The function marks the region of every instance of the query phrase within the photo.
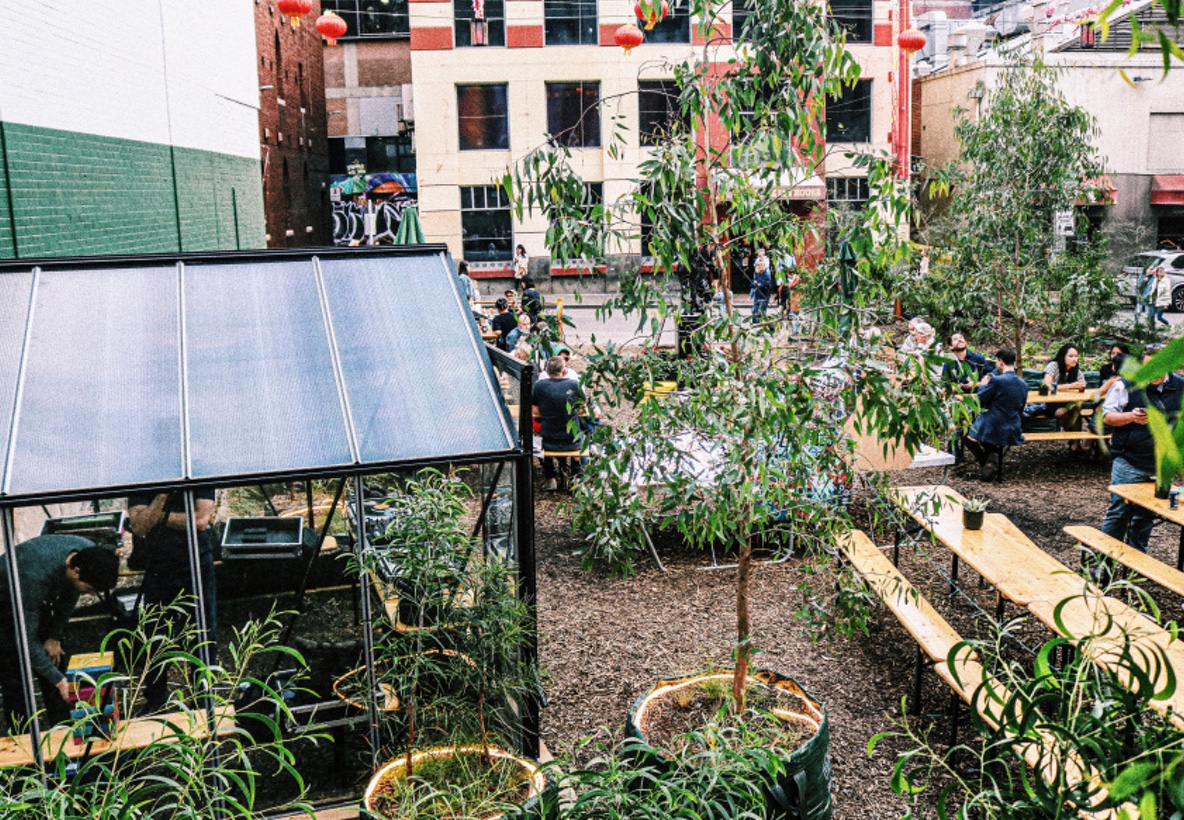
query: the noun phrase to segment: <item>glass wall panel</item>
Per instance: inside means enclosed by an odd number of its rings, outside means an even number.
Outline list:
[[[361,457],[368,462],[472,454],[510,449],[514,440],[497,404],[497,385],[451,277],[440,256],[423,258],[326,260],[322,261],[330,309]]]
[[[310,261],[286,263],[237,263],[233,265],[188,265],[185,270],[187,381],[191,465],[194,477],[342,465],[352,460],[313,268]]]
[[[29,301],[33,280],[32,272],[0,275],[0,443],[0,469],[4,466],[7,456],[7,439],[11,426],[19,370],[29,307]]]
[[[23,397],[10,472],[10,493],[66,488],[90,488],[175,479],[182,476],[176,270],[170,267],[43,272],[38,280]]]

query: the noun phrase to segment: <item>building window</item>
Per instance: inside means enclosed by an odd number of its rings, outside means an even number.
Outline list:
[[[859,80],[854,87],[844,87],[840,97],[828,97],[826,107],[826,140],[831,143],[843,143],[870,142],[871,135],[872,80]]]
[[[832,19],[842,28],[847,31],[847,43],[873,43],[873,0],[830,0],[829,6]]]
[[[343,18],[347,26],[347,32],[341,39],[395,37],[404,37],[409,36],[408,0],[322,0],[322,10],[333,11]]]
[[[544,25],[546,45],[599,45],[598,33],[597,0],[544,0]]]
[[[455,27],[455,48],[475,46],[505,46],[505,0],[453,0]]]
[[[546,83],[547,109],[547,129],[555,143],[571,147],[597,147],[601,145],[599,95],[599,82],[591,81]]]
[[[462,246],[464,258],[469,262],[510,261],[513,255],[513,233],[509,200],[500,186],[474,186],[461,188],[461,206]]]
[[[751,35],[748,30],[749,24],[756,10],[756,0],[733,0],[732,9],[732,41],[743,41],[749,39]]]
[[[683,115],[680,105],[680,92],[675,80],[657,80],[653,81],[639,81],[638,87],[639,125],[639,141],[642,146],[658,144],[662,138],[676,131],[689,130],[690,124],[689,116]]]
[[[350,163],[361,162],[367,173],[416,173],[416,163],[410,135],[397,136],[349,137],[328,139],[329,174],[348,174]]]
[[[457,85],[457,102],[460,150],[504,150],[509,148],[509,119],[506,84],[490,85]]]
[[[671,0],[669,13],[663,20],[655,24],[653,29],[645,32],[645,44],[680,44],[691,43],[691,0]],[[644,28],[645,22],[639,19],[638,26]]]
[[[869,197],[869,189],[867,177],[828,177],[826,181],[828,207],[845,206],[849,208],[862,208]]]
[[[603,204],[603,182],[584,182],[583,187],[583,193],[580,205],[580,214],[572,216],[586,222],[591,222],[596,216],[595,209]],[[597,230],[595,234],[597,246],[589,252],[586,248],[582,258],[586,260],[599,260],[604,258],[604,245],[603,230]],[[552,260],[554,264],[562,264],[571,260],[559,259],[553,255]],[[548,215],[553,227],[556,221],[554,215]],[[603,210],[600,215],[603,219]],[[597,227],[603,228],[603,224]]]

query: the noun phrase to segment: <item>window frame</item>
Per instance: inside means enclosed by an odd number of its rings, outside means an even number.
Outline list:
[[[502,151],[510,149],[510,118],[508,98],[508,83],[456,83],[454,87],[456,91],[458,151],[472,151],[491,150]],[[496,99],[490,98],[485,99],[482,112],[477,114],[466,114],[462,112],[462,89],[500,89],[501,95],[500,105]],[[484,137],[482,144],[470,143],[466,140],[466,122],[502,122],[504,131],[491,140],[488,133],[483,132]]]
[[[597,0],[543,0],[544,22],[544,42],[546,46],[599,45],[599,21]],[[576,34],[574,40],[561,38],[558,31],[571,25],[573,20]],[[568,7],[575,10],[575,14],[561,14],[558,7]],[[590,19],[587,12],[590,7],[591,12]],[[560,23],[567,23],[562,28]]]
[[[874,0],[828,0],[828,17],[847,32],[847,44],[874,44]],[[844,7],[840,10],[835,9],[836,3]]]
[[[828,96],[826,102],[826,140],[827,144],[838,143],[869,143],[873,141],[874,79],[859,79],[854,87],[844,86],[842,96],[838,98]],[[852,117],[861,114],[866,114],[866,121],[860,129],[848,128],[845,133],[836,126]],[[836,115],[836,109],[844,106],[849,106],[840,111]],[[862,108],[854,108],[861,104]]]
[[[347,24],[347,33],[338,39],[348,40],[410,38],[409,9],[408,0],[390,0],[386,4],[379,0],[322,0],[322,10],[336,12]],[[363,31],[364,14],[390,16],[391,26],[380,31]],[[381,6],[365,12],[363,7]]]
[[[655,103],[655,98],[661,97],[665,114],[664,124],[679,123],[684,129],[689,131],[691,124],[689,115],[684,114],[679,103],[681,92],[675,79],[638,80],[638,142],[641,147],[651,147],[659,144],[664,133],[669,133],[670,128],[663,131],[660,127],[656,127],[657,119],[662,113],[656,104],[651,104],[647,110],[645,102]]]
[[[670,10],[666,17],[645,33],[645,39],[642,45],[661,45],[670,44],[683,45],[691,43],[691,17],[692,5],[690,0],[669,0]],[[640,18],[636,18],[637,26],[644,29],[646,22]]]
[[[513,219],[508,195],[497,185],[476,185],[474,186],[459,186],[460,202],[462,257],[468,262],[512,262],[515,244]],[[504,214],[504,221],[508,229],[505,237],[496,233],[486,234],[479,234],[469,237],[466,225],[466,215],[474,214]],[[504,243],[504,250],[499,248],[491,256],[488,250],[470,250],[471,243],[495,243]],[[502,222],[502,217],[497,217],[498,222]],[[490,202],[491,194],[493,199],[492,206]]]
[[[862,209],[870,197],[870,190],[867,176],[827,176],[826,181],[826,201],[828,208],[845,205],[854,209]],[[854,187],[854,196],[851,195]]]
[[[471,22],[476,19],[471,0],[453,0],[454,36],[454,48],[487,47],[506,47],[506,0],[484,0],[484,19],[487,25],[487,35],[485,44],[474,44],[471,39]]]
[[[547,117],[547,131],[553,144],[574,148],[600,148],[602,144],[602,126],[600,114],[601,103],[600,90],[601,84],[599,80],[577,80],[567,81],[545,82]],[[577,92],[580,99],[578,120],[569,124],[558,122],[559,118],[569,113],[560,105],[564,102],[560,95],[565,90]],[[594,89],[596,105],[588,105],[589,91]]]

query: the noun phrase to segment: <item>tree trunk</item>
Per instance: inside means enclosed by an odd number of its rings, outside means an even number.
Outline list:
[[[745,707],[745,694],[751,651],[749,639],[750,633],[749,602],[749,584],[752,546],[750,535],[741,542],[737,565],[737,599],[736,606],[737,628],[737,646],[735,656],[735,670],[733,680],[733,696],[737,715],[743,715]]]

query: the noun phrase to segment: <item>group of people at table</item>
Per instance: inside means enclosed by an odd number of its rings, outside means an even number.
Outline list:
[[[964,335],[956,333],[949,339],[949,361],[943,366],[943,378],[977,397],[982,411],[962,438],[965,448],[975,456],[983,481],[993,479],[1000,466],[1002,449],[1024,443],[1023,419],[1041,416],[1056,418],[1062,430],[1081,430],[1083,409],[1088,402],[1097,402],[1112,458],[1110,485],[1152,482],[1156,477],[1155,449],[1146,409],[1154,406],[1173,425],[1180,414],[1184,390],[1184,379],[1172,373],[1154,379],[1143,388],[1120,376],[1125,358],[1132,353],[1126,344],[1114,344],[1100,372],[1100,387],[1089,391],[1079,364],[1079,350],[1072,344],[1063,345],[1046,366],[1037,398],[1068,393],[1081,395],[1080,402],[1032,402],[1027,382],[1015,372],[1016,354],[1012,349],[999,349],[992,362],[969,350]],[[1112,493],[1101,531],[1146,553],[1151,532],[1157,518],[1154,514]],[[910,337],[919,345],[933,340],[924,323],[914,319],[921,328],[910,327]],[[1085,436],[1073,445],[1079,452],[1090,452],[1095,441]],[[1142,362],[1149,361],[1164,345],[1152,344],[1143,348]]]

